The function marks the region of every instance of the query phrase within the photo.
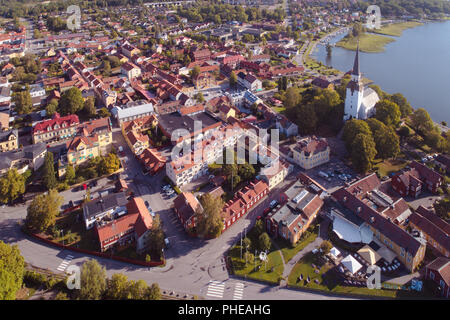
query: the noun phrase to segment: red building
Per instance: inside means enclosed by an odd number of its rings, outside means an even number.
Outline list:
[[[436,292],[441,296],[446,298],[450,298],[450,259],[443,257],[439,257],[433,261],[426,266],[425,279],[432,281],[436,286]]]
[[[437,189],[440,187],[444,180],[442,176],[433,170],[422,164],[415,161],[410,163],[410,169],[397,174],[392,178],[392,188],[402,196],[408,196],[417,197],[422,191],[427,190],[433,193],[437,193]]]

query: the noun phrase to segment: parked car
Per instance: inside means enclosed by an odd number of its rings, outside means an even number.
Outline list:
[[[71,199],[69,202],[69,207],[73,207],[74,205],[73,201]]]
[[[145,204],[147,208],[151,211],[151,209],[148,201],[145,201]]]
[[[278,205],[278,201],[276,200],[272,200],[270,203],[270,208],[273,208],[277,206]]]

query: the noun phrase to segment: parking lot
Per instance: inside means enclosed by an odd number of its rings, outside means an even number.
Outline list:
[[[344,185],[345,181],[338,176],[341,174],[347,175],[347,182],[351,182],[355,181],[357,175],[352,169],[345,165],[342,161],[337,158],[332,157],[328,163],[322,165],[306,171],[306,175],[307,174],[318,182],[330,192],[333,192]],[[320,175],[319,176],[319,172],[323,172],[330,176],[327,178]],[[348,176],[352,176],[349,180]]]

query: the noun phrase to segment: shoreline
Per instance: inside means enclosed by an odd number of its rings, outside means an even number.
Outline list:
[[[361,52],[370,53],[380,53],[385,51],[385,46],[390,43],[395,42],[397,38],[401,37],[405,30],[414,28],[425,24],[423,22],[409,21],[403,21],[405,22],[391,23],[384,26],[378,30],[369,30],[364,33],[359,37],[360,49]],[[357,38],[353,38],[349,39],[345,37],[339,41],[335,45],[339,47],[343,48],[347,50],[356,51],[357,43]]]

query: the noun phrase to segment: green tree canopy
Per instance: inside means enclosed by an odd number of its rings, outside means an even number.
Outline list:
[[[236,88],[237,84],[237,76],[233,70],[230,74],[229,79],[229,84],[231,88]]]
[[[161,298],[161,293],[159,285],[157,283],[153,283],[152,285],[147,288],[144,294],[144,298],[147,300],[160,300]]]
[[[106,290],[106,272],[105,268],[100,265],[96,260],[90,259],[82,265],[80,281],[81,283],[81,287],[79,293],[79,298],[83,300],[100,300],[103,296]]]
[[[56,189],[52,189],[47,193],[41,194],[35,197],[32,201],[27,209],[27,213],[26,222],[27,226],[32,229],[40,232],[44,231],[51,227],[55,225],[56,219],[60,211],[61,204],[63,203],[63,197],[59,195]]]
[[[398,105],[400,109],[401,115],[402,117],[406,117],[410,115],[412,113],[413,109],[405,97],[400,93],[395,93],[389,97],[389,100]]]
[[[271,246],[271,240],[269,236],[266,232],[264,232],[258,237],[258,241],[259,249],[262,251],[266,251],[270,250]]]
[[[399,143],[399,139],[393,128],[385,125],[380,121],[374,118],[366,120],[370,127],[376,146],[378,156],[383,159],[392,158],[396,156],[400,151]]]
[[[401,115],[400,109],[398,105],[386,99],[383,99],[376,103],[375,107],[376,109],[375,118],[382,122],[383,123],[388,126],[397,126],[400,121]]]
[[[15,300],[17,291],[22,287],[23,277],[25,265],[24,258],[23,258],[17,245],[11,245],[7,244],[0,240],[0,300]]]
[[[373,161],[377,152],[375,143],[371,135],[359,133],[356,136],[352,144],[351,149],[351,153],[352,163],[354,167],[358,172],[365,173],[371,169],[373,165]]]
[[[427,111],[423,108],[418,108],[418,109],[414,111],[410,118],[411,118],[411,122],[413,127],[416,131],[420,131],[424,132],[432,130],[434,126],[434,124],[430,116]]]
[[[61,114],[66,115],[71,114],[75,114],[84,108],[84,99],[81,92],[78,88],[74,87],[73,87],[63,93],[59,102],[59,109]]]
[[[223,200],[219,197],[214,197],[208,193],[203,195],[200,200],[203,210],[199,210],[196,213],[197,229],[197,233],[204,236],[209,237],[216,237],[221,234],[223,228],[222,213],[223,208],[224,204]]]
[[[8,170],[4,176],[0,178],[0,202],[4,203],[8,203],[18,198],[18,196],[25,192],[25,179],[23,175],[19,174],[16,168]]]
[[[27,90],[23,91],[17,92],[13,94],[12,100],[15,104],[15,111],[19,114],[27,114],[31,112],[32,110],[32,101],[31,96],[29,90]]]
[[[42,178],[44,186],[49,190],[55,188],[57,184],[56,175],[55,177],[54,160],[53,153],[51,152],[47,152],[45,156],[44,163],[43,172],[43,176]]]
[[[371,136],[372,134],[369,126],[367,122],[363,120],[353,119],[346,121],[344,126],[343,133],[343,139],[345,142],[348,151],[352,150],[351,149],[352,144],[358,134],[362,134]]]

